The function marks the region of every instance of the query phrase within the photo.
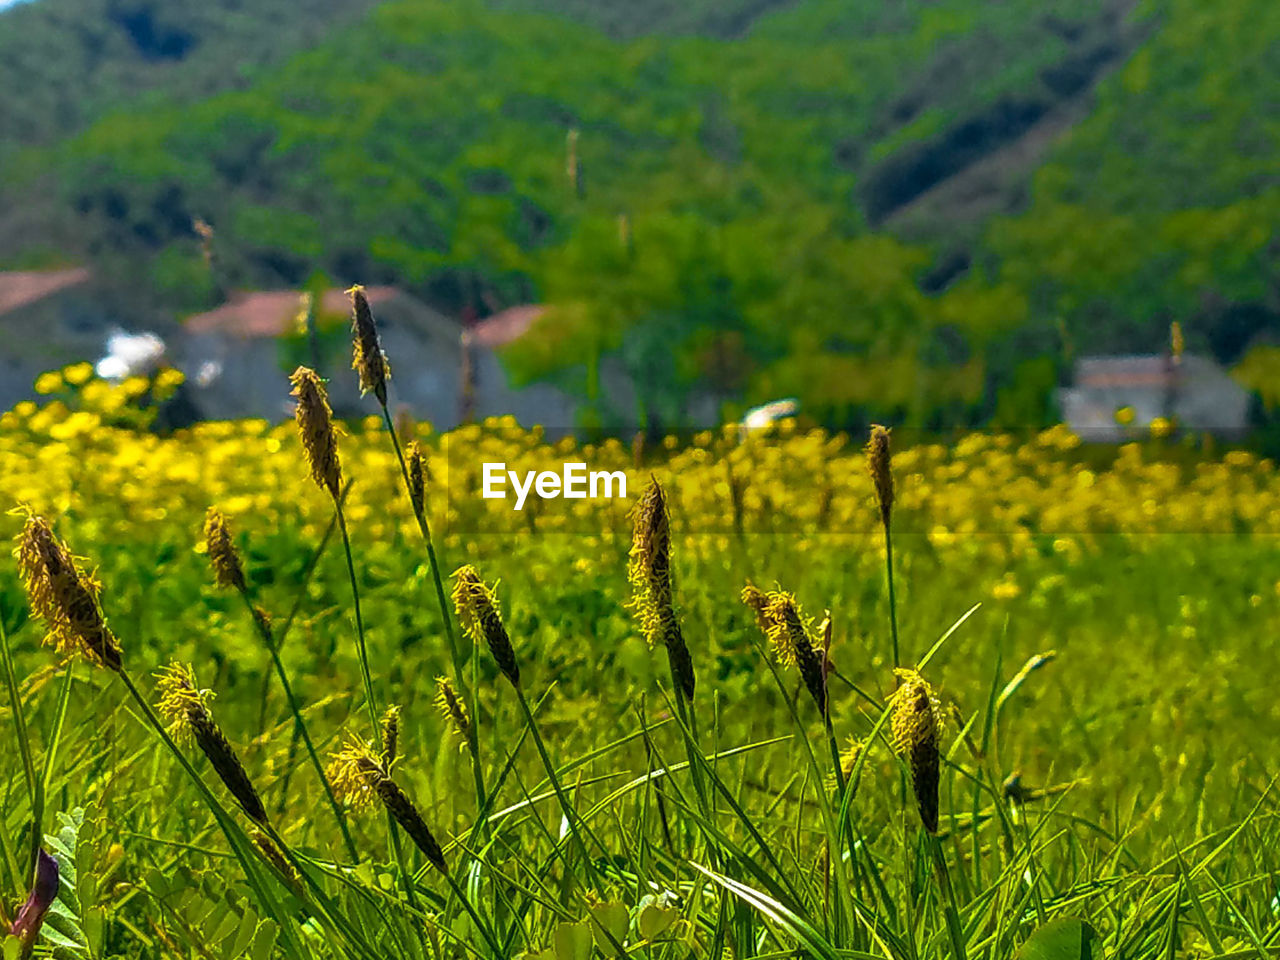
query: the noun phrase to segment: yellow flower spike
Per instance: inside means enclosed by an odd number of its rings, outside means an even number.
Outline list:
[[[938,826],[938,792],[940,773],[940,704],[931,686],[916,670],[899,669],[894,672],[901,682],[891,699],[892,744],[895,751],[906,760],[910,771],[913,789],[922,823],[929,833],[936,834]]]
[[[332,421],[332,413],[321,379],[307,367],[299,366],[289,378],[294,388],[291,394],[297,398],[295,416],[303,448],[313,480],[336,499],[340,495],[341,475],[335,427]]]
[[[46,623],[46,640],[63,656],[80,649],[94,664],[116,671],[121,670],[121,648],[106,623],[99,606],[100,585],[96,579],[83,571],[65,543],[57,537],[46,519],[25,510],[26,519],[14,553],[33,614]]]

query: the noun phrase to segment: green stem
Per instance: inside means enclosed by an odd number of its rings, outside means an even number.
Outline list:
[[[559,802],[570,830],[596,889],[601,889],[600,878],[580,831],[587,828],[575,810],[570,804],[549,757],[523,690],[519,685],[513,685],[519,703],[548,777]]]
[[[889,523],[887,519],[883,525],[886,556],[886,568],[892,642],[893,665],[896,669],[901,666],[896,611],[896,603],[893,567],[892,541]]]
[[[32,847],[30,859],[26,869],[30,879],[34,879],[34,872],[42,835],[42,824],[43,790],[41,780],[37,777],[31,752],[24,711],[17,683],[7,631],[0,616],[0,651],[3,655],[3,665],[14,725],[32,809]]]
[[[295,729],[303,741],[339,828],[349,855],[353,862],[359,862],[359,857],[345,818],[333,792],[316,751],[271,633],[270,626],[256,614],[246,586],[239,591],[254,624],[269,653],[294,721]]]
[[[487,792],[480,757],[477,728],[479,715],[473,685],[467,683],[463,669],[461,655],[450,614],[439,563],[424,506],[417,503],[412,495],[410,478],[401,446],[386,403],[381,403],[383,418],[398,460],[405,488],[418,526],[425,543],[436,597],[445,631],[459,694],[477,722],[473,722],[467,730],[466,739],[472,762],[473,777],[477,796],[477,809],[483,813],[487,807]],[[487,817],[482,816],[483,830],[488,831]]]
[[[836,795],[838,799],[842,797],[845,786],[845,782],[838,744],[834,732],[829,713],[824,718],[826,734],[833,764],[834,778],[837,785]]]
[[[359,597],[359,592],[349,534],[341,501],[334,497],[334,505],[343,542],[345,556],[352,594],[357,633],[358,651],[367,707],[374,741],[379,751],[383,749],[383,738],[377,704],[374,695]],[[414,886],[412,872],[408,866],[400,840],[398,827],[388,812],[389,843],[391,855],[396,863],[410,905],[417,909],[417,896]]]
[[[348,529],[343,508],[340,502],[335,497],[334,504],[343,543],[346,562],[353,598],[354,613],[357,635],[358,655],[368,711],[376,745],[381,749],[382,739],[377,706],[374,695],[361,610],[358,586]]]
[[[171,737],[149,703],[141,694],[126,671],[122,668],[116,672],[148,723],[177,760],[212,812],[239,862],[248,882],[263,905],[270,908],[274,901],[262,886],[261,878],[251,867],[237,836],[238,829],[231,816],[217,799]],[[272,910],[278,915],[274,918],[288,931],[288,939],[296,941],[296,936],[282,911]]]
[[[488,926],[475,908],[464,890],[450,874],[446,873],[444,875],[449,885],[475,924],[496,959],[505,955],[503,950],[498,944]]]
[[[951,942],[955,960],[967,960],[963,931],[959,916],[957,901],[940,843],[936,836],[929,834],[926,841],[931,854],[939,884],[945,897],[944,912],[948,934]]]

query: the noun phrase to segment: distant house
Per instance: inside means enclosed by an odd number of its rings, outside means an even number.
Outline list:
[[[103,354],[108,336],[114,324],[109,312],[94,294],[91,273],[86,267],[54,270],[0,272],[0,410],[8,409],[18,402],[33,397],[33,381],[42,372],[84,360],[95,360]]]
[[[1239,435],[1248,428],[1249,393],[1211,359],[1195,355],[1183,355],[1178,362],[1170,355],[1088,356],[1077,361],[1073,386],[1059,391],[1059,402],[1065,422],[1083,439],[1101,442],[1117,442],[1128,438],[1135,430],[1147,429],[1156,418],[1171,418],[1182,428],[1225,436]]]
[[[502,315],[467,329],[398,288],[381,286],[365,289],[392,369],[391,404],[407,406],[417,418],[431,421],[437,428],[448,429],[464,419],[513,414],[523,424],[573,425],[575,402],[569,395],[546,384],[511,390],[494,350],[526,333],[530,323],[513,323]],[[287,375],[293,362],[313,363],[309,341],[296,333],[301,299],[297,290],[241,292],[216,309],[186,319],[181,361],[193,386],[193,400],[211,420],[256,416],[278,421],[292,412]],[[327,378],[331,403],[339,415],[351,416],[378,411],[373,399],[360,400],[357,376],[350,368],[350,335],[345,325],[334,335],[325,335],[319,372]],[[315,307],[318,316],[349,315],[349,299],[341,289],[326,290]]]

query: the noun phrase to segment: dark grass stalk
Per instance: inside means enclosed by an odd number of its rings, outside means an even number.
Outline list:
[[[294,721],[294,733],[301,738],[321,784],[327,801],[338,825],[349,856],[353,862],[359,862],[359,857],[344,814],[333,793],[331,785],[320,761],[286,672],[279,655],[277,644],[273,640],[270,626],[254,609],[247,587],[238,591],[261,638],[269,653]]]
[[[496,960],[506,956],[484,919],[475,908],[466,892],[450,874],[446,873],[445,878],[452,891],[476,926]]]
[[[454,680],[458,687],[460,695],[473,716],[473,722],[467,734],[467,745],[471,755],[478,810],[484,810],[487,805],[487,791],[480,757],[477,727],[479,718],[478,704],[474,692],[476,685],[466,681],[460,650],[454,630],[439,563],[424,504],[420,504],[412,494],[412,485],[400,442],[386,403],[381,401],[383,417],[399,464],[406,493],[426,548],[436,597],[444,627],[454,672]],[[478,659],[472,654],[473,665]]]
[[[829,703],[824,711],[824,724],[826,737],[832,760],[834,780],[836,785],[836,796],[838,800],[842,797],[846,785],[840,756],[840,752],[830,716]]]

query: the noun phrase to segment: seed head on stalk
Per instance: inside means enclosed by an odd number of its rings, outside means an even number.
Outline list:
[[[880,425],[872,425],[866,451],[868,471],[872,479],[883,525],[887,528],[890,521],[894,499],[894,489],[891,466],[890,430]]]
[[[382,762],[385,769],[389,770],[393,768],[398,757],[398,753],[401,725],[401,708],[397,705],[391,705],[385,710],[381,720],[381,730],[383,747],[382,754]]]
[[[665,493],[655,477],[649,484],[633,512],[633,536],[628,568],[628,578],[632,587],[632,595],[627,605],[635,612],[645,638],[651,648],[660,642],[666,646],[673,677],[687,699],[694,698],[695,676],[690,655],[675,612],[671,568],[670,518]]]
[[[769,601],[767,595],[748,581],[741,592],[740,599],[745,605],[752,610],[757,624],[762,633],[768,636],[770,629],[768,614]]]
[[[938,799],[940,762],[940,704],[930,684],[916,670],[903,669],[895,671],[901,684],[891,697],[892,710],[891,719],[893,749],[907,761],[921,821],[929,833],[937,834],[939,803]]]
[[[251,834],[253,841],[265,858],[295,893],[301,896],[303,892],[301,877],[276,844],[267,834],[255,829]]]
[[[372,390],[380,403],[385,406],[387,399],[386,383],[390,376],[390,367],[382,348],[371,310],[363,286],[355,285],[345,291],[352,299],[353,355],[352,368],[358,372],[362,395]]]
[[[499,668],[514,686],[519,686],[519,670],[512,645],[498,609],[495,595],[492,588],[482,580],[473,565],[465,565],[453,573],[454,587],[452,593],[456,613],[465,631],[474,643],[485,642]]]
[[[464,741],[470,736],[470,717],[466,706],[457,692],[451,680],[442,676],[436,678],[437,693],[434,701],[438,709],[457,735]]]
[[[417,441],[413,441],[409,444],[406,452],[407,456],[407,466],[409,481],[409,491],[412,504],[416,513],[421,514],[425,509],[425,493],[426,471],[421,449]]]
[[[443,873],[449,872],[442,849],[411,799],[394,781],[389,772],[375,755],[367,743],[355,736],[350,736],[347,745],[332,757],[328,770],[328,775],[336,794],[356,810],[368,809],[376,802],[380,803],[406,832],[431,864]]]
[[[312,369],[300,365],[289,378],[294,388],[291,395],[297,398],[295,415],[304,452],[314,481],[338,499],[341,480],[341,471],[336,438],[336,431],[323,382]]]
[[[240,556],[231,536],[225,517],[218,508],[210,506],[207,510],[204,528],[207,551],[215,576],[217,586],[233,588],[242,592],[247,588]]]
[[[64,657],[79,649],[95,665],[119,672],[122,666],[122,653],[118,642],[108,627],[99,606],[100,582],[82,569],[64,541],[57,538],[47,520],[28,511],[26,521],[19,536],[15,554],[32,613],[46,624],[46,640]]]
[[[158,711],[170,724],[171,734],[180,741],[193,742],[204,754],[219,777],[250,818],[263,825],[268,822],[267,814],[257,791],[248,776],[238,756],[215,720],[209,706],[214,696],[213,691],[198,688],[193,669],[190,665],[172,662],[157,673]]]
[[[846,744],[839,757],[843,777],[846,782],[851,778],[856,764],[865,747],[864,742],[850,735],[846,740]]]
[[[783,591],[775,591],[768,594],[768,604],[764,616],[767,623],[767,634],[779,663],[796,666],[819,711],[825,713],[826,701],[826,684],[823,655],[815,649],[810,636],[810,618],[805,616],[791,594]]]

